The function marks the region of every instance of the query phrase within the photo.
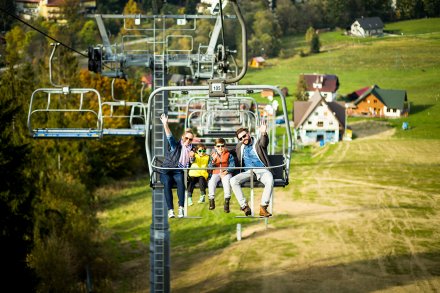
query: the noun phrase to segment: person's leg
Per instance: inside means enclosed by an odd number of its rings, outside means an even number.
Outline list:
[[[262,206],[266,206],[269,205],[273,190],[274,180],[273,182],[273,177],[272,173],[268,170],[260,169],[256,170],[255,171],[258,180],[264,184],[264,189],[262,194],[261,203]]]
[[[185,194],[184,175],[185,174],[181,171],[174,171],[173,178],[176,183],[177,187],[178,203],[180,208],[184,206]]]
[[[228,174],[222,178],[222,181],[224,193],[224,212],[229,213],[230,211],[230,202],[231,194],[230,179],[232,178],[232,174]]]
[[[230,174],[228,174],[221,178],[224,192],[224,198],[230,198],[231,196],[231,189],[230,180],[232,177],[232,175]]]
[[[201,194],[204,195],[206,194],[207,181],[206,181],[205,177],[201,176],[197,179],[199,179],[199,185]]]
[[[162,174],[161,172],[160,176],[160,180],[164,186],[164,194],[166,202],[168,209],[169,210],[174,208],[173,205],[172,190],[173,178],[168,174]]]
[[[246,205],[246,199],[245,199],[241,188],[241,184],[244,182],[249,181],[250,177],[250,171],[248,170],[246,171],[238,174],[234,176],[230,179],[230,185],[241,208],[244,208]]]
[[[191,196],[193,192],[197,181],[198,179],[198,177],[193,177],[189,176],[188,179],[188,194],[191,194]]]
[[[208,191],[209,199],[214,199],[215,197],[215,193],[218,182],[220,179],[220,175],[218,174],[212,174],[211,178],[208,183]]]

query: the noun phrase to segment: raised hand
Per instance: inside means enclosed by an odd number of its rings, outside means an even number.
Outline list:
[[[260,124],[260,129],[259,127],[260,134],[263,134],[267,132],[267,120],[264,118],[262,118]]]
[[[168,117],[164,112],[160,117],[160,119],[163,125],[164,123],[164,125],[168,124]]]

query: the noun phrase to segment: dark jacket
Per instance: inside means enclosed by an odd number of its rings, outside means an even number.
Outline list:
[[[253,143],[253,147],[257,154],[259,158],[263,163],[266,167],[270,167],[271,165],[269,160],[267,151],[267,147],[269,143],[269,139],[267,133],[266,133],[260,137],[255,143],[255,138],[252,138]],[[243,157],[242,153],[244,146],[242,142],[239,142],[236,147],[236,151],[238,160],[238,163],[239,167],[243,167]],[[272,173],[273,173],[273,169],[269,169]]]
[[[165,155],[164,161],[163,162],[161,166],[163,167],[170,168],[177,168],[181,153],[182,149],[181,140],[177,141],[171,136],[172,137],[167,137],[169,145],[169,147],[168,151]],[[159,169],[159,172],[165,174],[171,170],[163,170]]]

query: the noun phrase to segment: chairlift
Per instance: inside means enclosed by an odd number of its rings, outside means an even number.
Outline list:
[[[155,113],[154,106],[156,98],[172,91],[180,91],[185,93],[189,96],[188,105],[197,100],[201,100],[207,102],[218,100],[218,97],[209,97],[209,86],[174,86],[172,87],[162,87],[152,92],[148,100],[147,115],[147,129],[157,122],[154,120],[158,113]],[[289,184],[290,154],[293,146],[289,125],[285,124],[287,140],[287,150],[282,150],[282,153],[273,154],[269,154],[269,159],[274,170],[274,187],[283,187]],[[266,89],[271,89],[278,93],[281,99],[284,118],[287,122],[288,115],[285,98],[281,92],[277,87],[266,85],[225,85],[225,92],[231,95],[231,99],[244,100],[249,100],[249,97],[239,96],[250,91],[256,91]],[[157,172],[161,170],[170,170],[176,168],[166,168],[159,166],[164,158],[153,156],[150,142],[151,138],[149,132],[146,133],[146,150],[150,176],[150,186],[153,188],[162,188],[163,186],[158,179]],[[253,204],[253,189],[257,187],[262,187],[262,184],[251,178],[251,181],[243,183],[242,187],[249,187],[251,190],[251,198],[250,203]],[[186,127],[191,126],[190,122],[192,113],[187,115]],[[258,116],[252,120],[254,124],[252,128],[257,130]],[[203,133],[197,138],[205,139],[210,136]],[[224,133],[219,132],[217,137],[222,137]],[[235,169],[247,169],[245,168],[235,167]],[[187,112],[189,114],[189,105]],[[271,202],[270,207],[273,207]]]
[[[141,102],[133,102],[116,99],[114,95],[114,85],[115,79],[113,79],[111,85],[111,91],[112,101],[102,102],[103,134],[105,136],[139,136],[144,137],[146,132],[146,104]]]
[[[41,88],[36,90],[32,93],[28,115],[27,123],[30,134],[34,138],[102,138],[102,125],[101,96],[95,89],[87,88],[72,88],[64,87],[62,88]]]
[[[27,125],[31,136],[34,138],[102,138],[102,125],[101,96],[97,90],[89,88],[71,88],[68,86],[55,84],[52,79],[52,60],[59,43],[52,43],[53,48],[49,60],[49,80],[54,88],[40,88],[34,91],[31,96],[27,121]]]

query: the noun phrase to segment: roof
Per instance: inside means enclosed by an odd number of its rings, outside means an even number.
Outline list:
[[[362,101],[366,97],[371,94],[381,100],[383,104],[389,108],[404,110],[404,104],[407,100],[407,94],[405,90],[398,90],[382,89],[375,85],[367,91],[362,94],[354,103],[355,105]]]
[[[371,87],[370,86],[366,86],[366,87],[359,89],[347,95],[347,97],[350,101],[354,101],[364,94],[366,91],[370,90]]]
[[[361,17],[363,18],[357,18],[356,20],[360,25],[363,28],[368,30],[375,29],[380,29],[384,28],[384,25],[382,21],[379,17],[369,17],[365,18]]]
[[[295,127],[298,127],[303,124],[303,123],[321,101],[324,101],[319,91],[317,89],[314,94],[310,97],[309,101],[300,101],[294,102],[294,123]]]
[[[257,62],[262,63],[264,63],[266,61],[263,57],[253,57],[255,58],[251,58]]]
[[[317,84],[320,84],[319,92],[335,92],[338,90],[339,86],[339,81],[337,76],[335,75],[323,74],[301,74],[304,78],[306,85],[308,91],[313,91],[318,88],[316,88]]]
[[[308,101],[298,101],[294,102],[294,124],[296,128],[303,124],[304,122],[321,102],[327,104],[329,108],[342,126],[345,127],[345,104],[342,102],[326,102],[324,98],[323,98],[318,90],[317,90]]]

